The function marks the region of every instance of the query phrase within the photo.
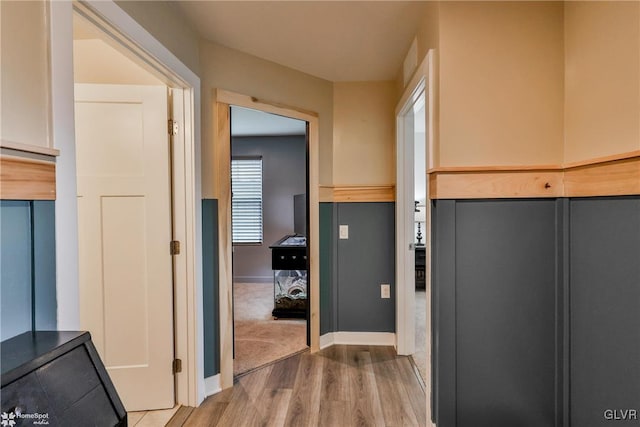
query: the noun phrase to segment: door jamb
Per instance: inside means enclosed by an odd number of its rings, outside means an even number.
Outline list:
[[[408,206],[413,207],[413,195],[407,195],[405,189],[405,144],[406,140],[404,115],[411,109],[420,95],[424,92],[427,130],[426,140],[427,164],[427,171],[434,167],[435,125],[434,61],[435,51],[431,48],[416,70],[397,106],[395,111],[397,128],[396,143],[396,168],[397,172],[396,195],[396,281],[397,285],[396,308],[396,324],[397,338],[396,347],[398,354],[407,355],[415,352],[415,322],[412,308],[415,300],[414,289],[405,285],[405,274],[404,267],[407,255],[414,253],[406,251],[410,244],[405,237],[405,224],[403,212]],[[431,305],[431,222],[429,188],[428,176],[426,176],[427,183],[426,220],[425,232],[426,242],[426,300],[427,362],[431,357],[430,309]],[[425,381],[427,385],[427,396],[429,396],[431,379],[429,374]],[[428,419],[430,419],[430,410],[427,404]]]
[[[164,78],[167,86],[182,93],[182,127],[176,141],[181,150],[175,150],[173,159],[175,200],[174,234],[182,243],[182,254],[175,257],[175,276],[176,298],[173,309],[176,322],[174,349],[177,358],[182,360],[183,374],[176,374],[176,403],[197,407],[205,398],[203,368],[202,307],[202,288],[201,213],[198,202],[201,198],[200,151],[200,79],[171,52],[125,12],[112,1],[96,0],[87,0],[80,2],[54,4],[52,8],[52,86],[57,81],[73,81],[72,67],[64,61],[71,59],[70,16],[74,10],[89,18],[127,50]],[[66,125],[73,125],[73,109],[66,108],[65,99],[73,100],[73,86],[64,85],[52,98],[54,114]],[[73,137],[54,130],[54,143],[59,148],[64,148],[66,155],[74,157],[75,147]],[[57,291],[59,299],[68,300],[77,298],[77,272],[76,281],[68,285],[59,282]],[[75,189],[75,165],[57,170],[58,182],[64,182]],[[77,235],[57,234],[57,248],[67,245],[77,248]],[[56,210],[72,212],[78,208],[74,198],[68,197],[56,204]],[[77,265],[77,250],[75,255],[63,260],[58,257],[58,271],[68,271],[71,265]],[[78,227],[69,223],[77,220],[74,215],[67,219],[57,214],[56,230]],[[62,323],[67,327],[79,323],[78,313],[68,313]]]
[[[411,281],[411,271],[415,268],[413,246],[414,239],[406,237],[413,234],[413,221],[408,219],[412,214],[415,198],[413,192],[415,187],[414,176],[414,154],[415,138],[413,112],[413,108],[420,97],[425,95],[424,79],[420,79],[410,98],[397,114],[396,119],[397,144],[396,151],[396,280],[397,285],[396,314],[397,331],[396,338],[396,350],[399,355],[410,355],[415,352],[414,289],[415,279]]]
[[[233,386],[233,361],[232,284],[233,280],[231,268],[232,253],[231,236],[230,145],[230,105],[244,107],[306,121],[309,125],[308,139],[309,172],[309,238],[310,246],[309,273],[310,317],[311,353],[319,350],[320,333],[319,294],[319,130],[319,119],[317,113],[267,101],[220,89],[213,90],[214,151],[213,166],[215,173],[214,196],[219,202],[219,241],[220,258],[219,262],[220,340],[220,371],[222,389]]]
[[[415,334],[414,310],[413,303],[415,299],[409,296],[416,291],[408,286],[401,286],[406,282],[398,280],[404,275],[403,267],[407,253],[405,249],[408,245],[403,233],[404,227],[401,207],[407,208],[408,204],[404,192],[404,179],[401,175],[405,160],[404,145],[405,140],[402,113],[410,109],[422,90],[425,94],[425,105],[427,133],[426,137],[427,169],[427,187],[425,235],[426,239],[425,248],[425,273],[426,307],[427,365],[425,381],[426,385],[427,415],[427,422],[429,426],[434,426],[432,421],[431,394],[433,377],[432,366],[431,305],[431,199],[429,193],[429,171],[434,168],[435,158],[436,113],[435,108],[436,90],[434,73],[435,51],[430,49],[422,62],[415,71],[396,108],[397,127],[396,148],[396,162],[398,182],[396,184],[396,208],[397,212],[396,225],[396,275],[397,290],[396,299],[397,303],[396,310],[396,340],[398,354],[407,354],[407,351],[415,352],[415,338],[411,337],[413,348],[407,348],[407,333]]]

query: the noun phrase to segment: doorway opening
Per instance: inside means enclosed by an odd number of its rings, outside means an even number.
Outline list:
[[[426,187],[425,100],[424,90],[420,90],[404,111],[398,117],[399,126],[402,126],[398,150],[398,176],[402,178],[398,198],[402,198],[397,205],[398,225],[397,236],[402,242],[399,246],[398,263],[403,285],[402,289],[404,300],[404,310],[400,315],[399,321],[404,321],[404,329],[398,339],[398,350],[400,354],[413,355],[424,350],[424,331],[426,324],[419,323],[418,319],[426,320],[426,304],[424,296],[426,272],[425,267],[425,243],[428,232],[426,228]],[[418,299],[425,304],[417,304]]]
[[[199,403],[201,390],[194,378],[197,374],[196,356],[190,348],[196,344],[185,339],[197,326],[188,316],[191,300],[189,296],[195,289],[193,278],[194,267],[184,256],[194,257],[196,218],[195,214],[194,161],[195,135],[193,131],[194,89],[191,76],[179,77],[185,69],[179,66],[177,71],[161,63],[139,47],[144,41],[135,44],[115,26],[106,22],[121,22],[121,12],[104,3],[97,4],[98,12],[89,4],[73,3],[74,64],[75,166],[73,176],[77,189],[77,209],[80,327],[91,332],[98,351],[127,410],[132,411],[173,408],[176,402],[195,406]],[[176,257],[178,245],[184,257]],[[166,126],[169,118],[176,126]]]
[[[217,184],[214,189],[214,196],[218,201],[219,269],[220,370],[220,387],[225,389],[233,386],[233,293],[231,213],[231,142],[231,105],[242,107],[300,120],[307,123],[307,207],[307,258],[308,262],[307,281],[308,292],[307,341],[311,352],[319,351],[320,347],[319,232],[319,122],[318,113],[216,88],[213,112],[217,126],[214,130],[214,161],[212,166],[217,172]]]
[[[427,195],[426,164],[427,157],[426,150],[426,119],[425,96],[424,91],[416,101],[412,109],[413,115],[414,179],[414,248],[415,252],[414,261],[414,277],[415,293],[414,316],[415,320],[414,336],[415,348],[412,356],[423,381],[427,380],[427,334],[426,269],[426,245],[428,230],[426,226]]]
[[[396,322],[397,330],[397,353],[403,355],[411,355],[424,383],[428,397],[430,393],[431,325],[430,317],[431,293],[431,276],[430,267],[431,249],[430,204],[427,173],[433,167],[434,121],[433,49],[417,68],[396,109],[397,128],[396,161],[397,173],[396,234],[397,314]]]
[[[308,207],[307,122],[242,107],[231,106],[231,161],[233,273],[234,371],[234,378],[265,365],[308,349],[308,258],[307,247]]]

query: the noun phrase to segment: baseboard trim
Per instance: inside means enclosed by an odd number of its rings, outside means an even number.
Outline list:
[[[235,284],[236,283],[273,283],[273,279],[274,280],[272,276],[235,276],[233,279]]]
[[[333,338],[334,333],[326,333],[328,334],[321,335],[320,338],[320,350],[324,349],[333,345],[334,343],[334,336]]]
[[[208,397],[221,391],[222,391],[220,380],[220,374],[215,375],[204,379],[205,387],[205,396]]]
[[[320,350],[335,345],[363,345],[386,346],[396,346],[396,333],[380,332],[332,332],[320,336]]]

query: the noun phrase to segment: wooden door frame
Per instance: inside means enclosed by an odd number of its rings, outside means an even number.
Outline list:
[[[175,386],[176,403],[197,407],[205,398],[204,374],[202,306],[201,194],[200,157],[200,79],[171,52],[111,0],[86,0],[82,2],[53,2],[51,6],[51,53],[52,87],[56,88],[52,95],[54,145],[61,150],[61,154],[56,172],[62,195],[56,202],[56,228],[58,329],[79,329],[79,286],[77,268],[78,258],[76,185],[73,96],[72,31],[72,19],[74,11],[82,14],[112,37],[122,47],[156,73],[174,93],[174,112],[179,111],[180,131],[175,138],[177,149],[173,151],[174,219],[174,236],[181,241],[181,254],[175,257],[174,285],[175,289],[174,314],[175,318],[174,345],[175,357],[182,360],[182,372],[176,375]]]
[[[319,121],[317,113],[259,99],[253,97],[219,89],[213,89],[214,150],[213,167],[215,173],[214,198],[218,199],[219,231],[219,279],[220,355],[220,384],[223,389],[233,386],[233,328],[232,255],[230,170],[231,148],[230,107],[234,105],[301,120],[308,122],[309,190],[308,199],[310,227],[308,231],[310,247],[309,274],[310,321],[308,326],[311,340],[311,353],[319,350],[320,333],[319,302],[319,153]]]

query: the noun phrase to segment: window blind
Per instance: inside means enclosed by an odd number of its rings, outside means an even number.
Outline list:
[[[232,194],[232,238],[234,244],[261,244],[263,240],[262,182],[262,158],[243,158],[241,159],[232,159],[231,164]]]

